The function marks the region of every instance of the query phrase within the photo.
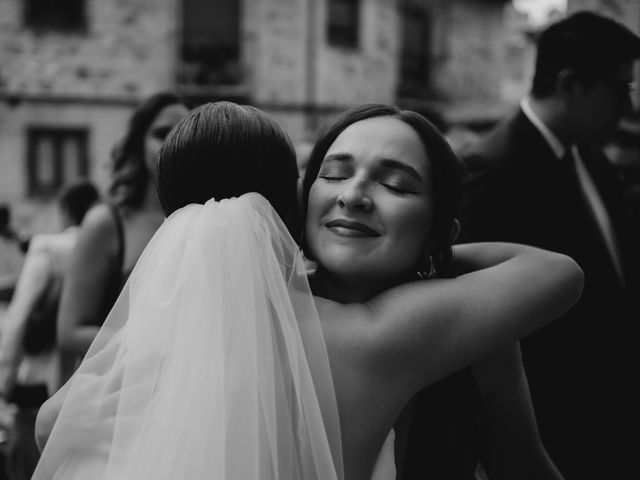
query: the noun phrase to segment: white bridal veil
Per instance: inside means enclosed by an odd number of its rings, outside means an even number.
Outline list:
[[[67,384],[43,406],[38,418],[38,429],[54,424],[33,479],[130,479],[327,480],[343,478],[338,414],[325,344],[300,252],[283,223],[267,201],[256,193],[242,197],[181,208],[167,219],[145,249],[128,282],[78,370]]]

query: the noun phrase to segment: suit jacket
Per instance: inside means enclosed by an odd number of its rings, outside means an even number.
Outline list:
[[[450,480],[474,480],[481,449],[479,430],[480,410],[480,393],[470,368],[465,368],[421,390],[407,406],[396,425],[396,459],[398,480],[423,480],[427,479]]]
[[[640,318],[638,278],[640,263],[637,252],[640,246],[636,227],[622,196],[622,187],[612,167],[598,148],[579,148],[580,155],[592,178],[609,214],[618,241],[624,273],[623,282],[617,275],[601,234],[571,168],[559,161],[543,137],[521,110],[502,123],[462,156],[468,168],[462,207],[460,243],[478,241],[505,241],[528,244],[569,255],[579,263],[585,274],[585,287],[580,301],[565,315],[522,340],[523,357],[543,441],[551,455],[567,478],[592,478],[599,469],[608,478],[617,467],[625,474],[631,459],[625,433],[637,432],[637,410],[632,395],[637,378],[636,342]]]

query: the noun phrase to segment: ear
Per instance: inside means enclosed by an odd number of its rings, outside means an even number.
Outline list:
[[[454,218],[452,224],[449,237],[450,243],[452,245],[455,243],[460,233],[461,227],[459,220]]]
[[[577,74],[572,69],[564,69],[557,74],[556,81],[556,94],[564,100],[570,102],[578,91],[583,89],[583,85]]]

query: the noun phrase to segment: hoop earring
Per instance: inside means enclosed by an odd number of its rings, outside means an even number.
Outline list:
[[[424,268],[420,268],[416,273],[419,279],[424,280],[431,278],[436,272],[435,265],[433,259],[431,255],[429,255],[426,260],[426,265],[425,263]]]

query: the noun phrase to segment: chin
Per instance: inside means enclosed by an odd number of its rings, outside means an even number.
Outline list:
[[[345,278],[350,278],[360,283],[381,282],[385,283],[396,277],[397,273],[382,265],[373,265],[369,262],[359,262],[355,260],[339,259],[334,259],[324,263],[325,269],[335,276],[339,276]]]

